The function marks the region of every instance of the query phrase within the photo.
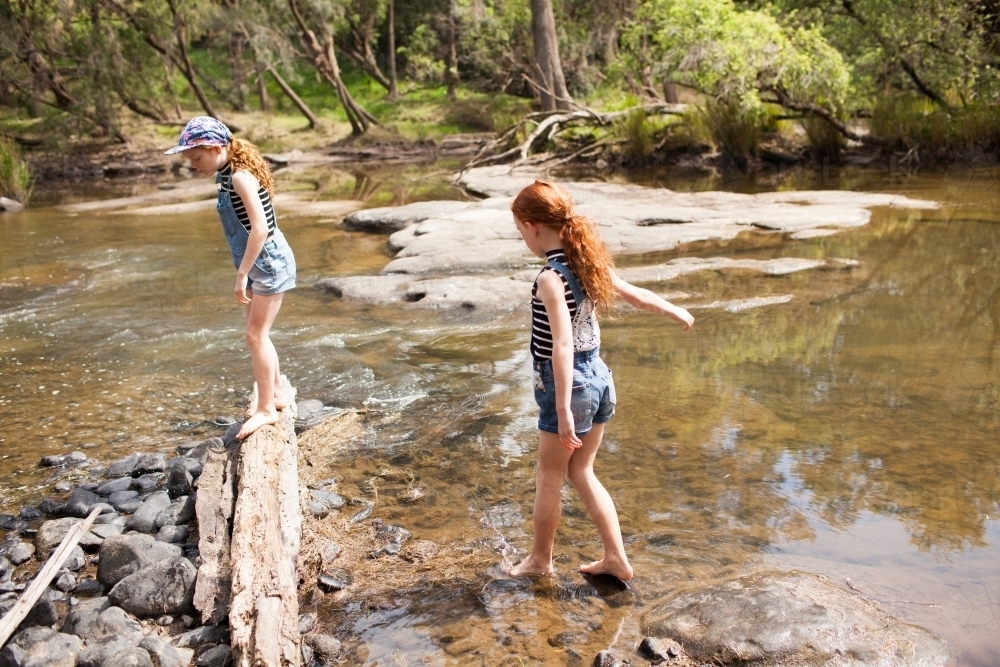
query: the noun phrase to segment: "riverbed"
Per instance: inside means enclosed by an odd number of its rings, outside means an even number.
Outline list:
[[[634,174],[631,180],[676,189],[856,189],[940,201],[940,210],[875,209],[869,225],[805,240],[753,229],[730,240],[689,244],[672,251],[618,258],[626,268],[686,257],[853,259],[855,269],[768,276],[742,271],[700,271],[654,287],[692,309],[698,321],[688,334],[672,322],[625,310],[603,323],[602,355],[615,373],[619,402],[595,469],[615,500],[636,577],[626,595],[588,596],[575,567],[600,555],[596,533],[569,487],[556,551],[559,574],[552,582],[498,595],[475,587],[477,572],[450,588],[402,590],[371,610],[318,599],[304,602],[348,648],[347,664],[573,664],[612,644],[632,648],[642,611],[671,591],[755,570],[795,568],[820,573],[878,603],[885,612],[927,628],[948,641],[953,665],[993,666],[1000,651],[1000,438],[1000,272],[996,259],[1000,226],[996,170],[925,177],[857,170],[792,175],[753,183],[735,176],[712,180],[671,173]],[[40,190],[37,209],[0,217],[3,243],[0,265],[0,511],[12,512],[51,491],[52,471],[38,468],[41,456],[79,450],[104,463],[137,451],[165,450],[196,437],[221,434],[218,417],[237,417],[252,377],[242,338],[242,310],[230,297],[233,270],[213,210],[182,215],[68,214],[46,205],[154,191],[160,183]],[[273,333],[284,371],[303,397],[376,415],[364,437],[343,452],[342,494],[365,495],[363,483],[384,465],[407,470],[426,492],[418,504],[385,504],[384,520],[406,527],[416,539],[494,550],[499,564],[528,547],[536,435],[527,350],[527,313],[451,312],[338,300],[313,286],[323,277],[374,274],[391,260],[385,236],[341,230],[337,218],[283,217],[281,223],[299,261],[300,285],[285,301]],[[380,206],[468,196],[448,184],[448,165],[415,169],[342,171],[318,166],[279,174],[279,187]],[[717,305],[760,297],[760,308],[727,308]]]

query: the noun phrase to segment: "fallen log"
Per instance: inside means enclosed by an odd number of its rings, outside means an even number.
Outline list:
[[[295,391],[285,378],[281,379],[290,402],[277,425],[262,427],[241,443],[210,449],[199,482],[196,508],[199,524],[201,562],[193,601],[205,624],[217,624],[228,616],[234,665],[238,667],[299,667],[302,658],[298,631],[297,568],[301,526],[298,487]],[[255,392],[250,407],[257,405]]]
[[[297,444],[294,428],[295,412],[294,389],[282,378],[290,405],[283,410],[278,425],[261,427],[242,443],[236,467],[237,489],[231,546],[232,579],[229,618],[234,664],[238,667],[298,667],[301,661],[296,574],[301,518],[298,501]]]

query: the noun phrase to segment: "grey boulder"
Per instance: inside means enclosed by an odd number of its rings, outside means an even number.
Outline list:
[[[0,652],[0,667],[75,667],[81,644],[80,638],[56,632],[48,627],[34,627],[23,631],[14,636]]]
[[[152,532],[157,529],[156,522],[157,515],[171,504],[170,497],[166,491],[158,491],[151,494],[135,512],[129,520],[127,526],[129,530],[134,530],[142,532]]]
[[[191,562],[182,556],[167,560],[159,561],[146,566],[118,582],[110,592],[109,597],[112,603],[138,616],[158,616],[164,614],[176,614],[193,612],[192,606],[197,570]]]
[[[155,524],[158,529],[164,526],[180,525],[192,520],[195,516],[196,500],[195,496],[183,496],[179,497],[158,513],[155,519]]]
[[[129,534],[108,537],[101,546],[97,577],[100,582],[106,586],[113,586],[128,576],[153,563],[178,557],[182,555],[181,547],[157,541],[152,535],[131,533]]]
[[[802,664],[830,667],[895,664],[911,667],[942,667],[948,658],[944,642],[923,629],[892,618],[859,596],[836,586],[820,576],[796,572],[772,572],[752,575],[679,593],[656,607],[642,617],[641,628],[647,636],[676,640],[691,658],[700,663],[753,665]]]

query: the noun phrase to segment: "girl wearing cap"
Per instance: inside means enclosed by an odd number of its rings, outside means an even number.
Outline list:
[[[278,227],[272,202],[274,183],[269,166],[253,143],[234,137],[223,123],[211,117],[195,117],[184,127],[176,147],[169,149],[166,154],[184,153],[194,170],[206,176],[214,176],[218,187],[218,212],[237,272],[234,289],[235,299],[246,307],[246,340],[251,356],[258,397],[256,407],[251,407],[237,437],[243,439],[265,424],[276,424],[279,420],[279,411],[288,404],[281,387],[278,356],[268,334],[279,310],[284,292],[295,287],[296,266],[293,252]]]

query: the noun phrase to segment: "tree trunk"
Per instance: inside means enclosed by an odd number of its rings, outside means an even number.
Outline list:
[[[270,73],[284,93],[288,96],[307,119],[309,122],[310,128],[315,129],[318,124],[318,119],[308,106],[294,91],[289,85],[277,72],[270,64],[265,70]]]
[[[271,107],[266,85],[265,74],[267,70],[260,62],[255,63],[256,77],[256,83],[261,111],[266,112],[271,112]]]
[[[458,80],[458,69],[456,44],[457,40],[455,18],[455,11],[454,2],[450,2],[447,27],[448,31],[448,51],[447,70],[445,75],[445,79],[447,88],[447,97],[450,101],[455,99]]]
[[[180,56],[179,64],[192,89],[207,115],[214,118],[218,118],[214,109],[197,80],[187,50],[185,25],[181,16],[177,10],[175,0],[168,0],[174,21],[174,32]]]
[[[388,91],[390,87],[390,82],[379,66],[371,45],[371,37],[374,27],[374,13],[366,17],[361,25],[356,24],[348,17],[351,39],[349,43],[341,40],[340,49],[365,72]]]
[[[335,90],[352,127],[352,135],[358,136],[364,133],[372,123],[377,124],[377,120],[354,100],[341,78],[332,35],[327,34],[322,45],[315,33],[308,25],[296,0],[288,0],[291,9],[301,34],[303,42],[313,61],[314,67]]]
[[[568,109],[571,101],[566,85],[558,49],[558,40],[551,0],[531,0],[532,24],[536,67],[542,79],[540,83],[543,88],[540,92],[543,111],[548,111]]]
[[[397,77],[395,35],[395,29],[394,25],[395,21],[395,0],[388,0],[388,8],[387,31],[388,38],[387,55],[387,59],[389,71],[389,88],[388,95],[389,99],[395,100],[399,97]]]

